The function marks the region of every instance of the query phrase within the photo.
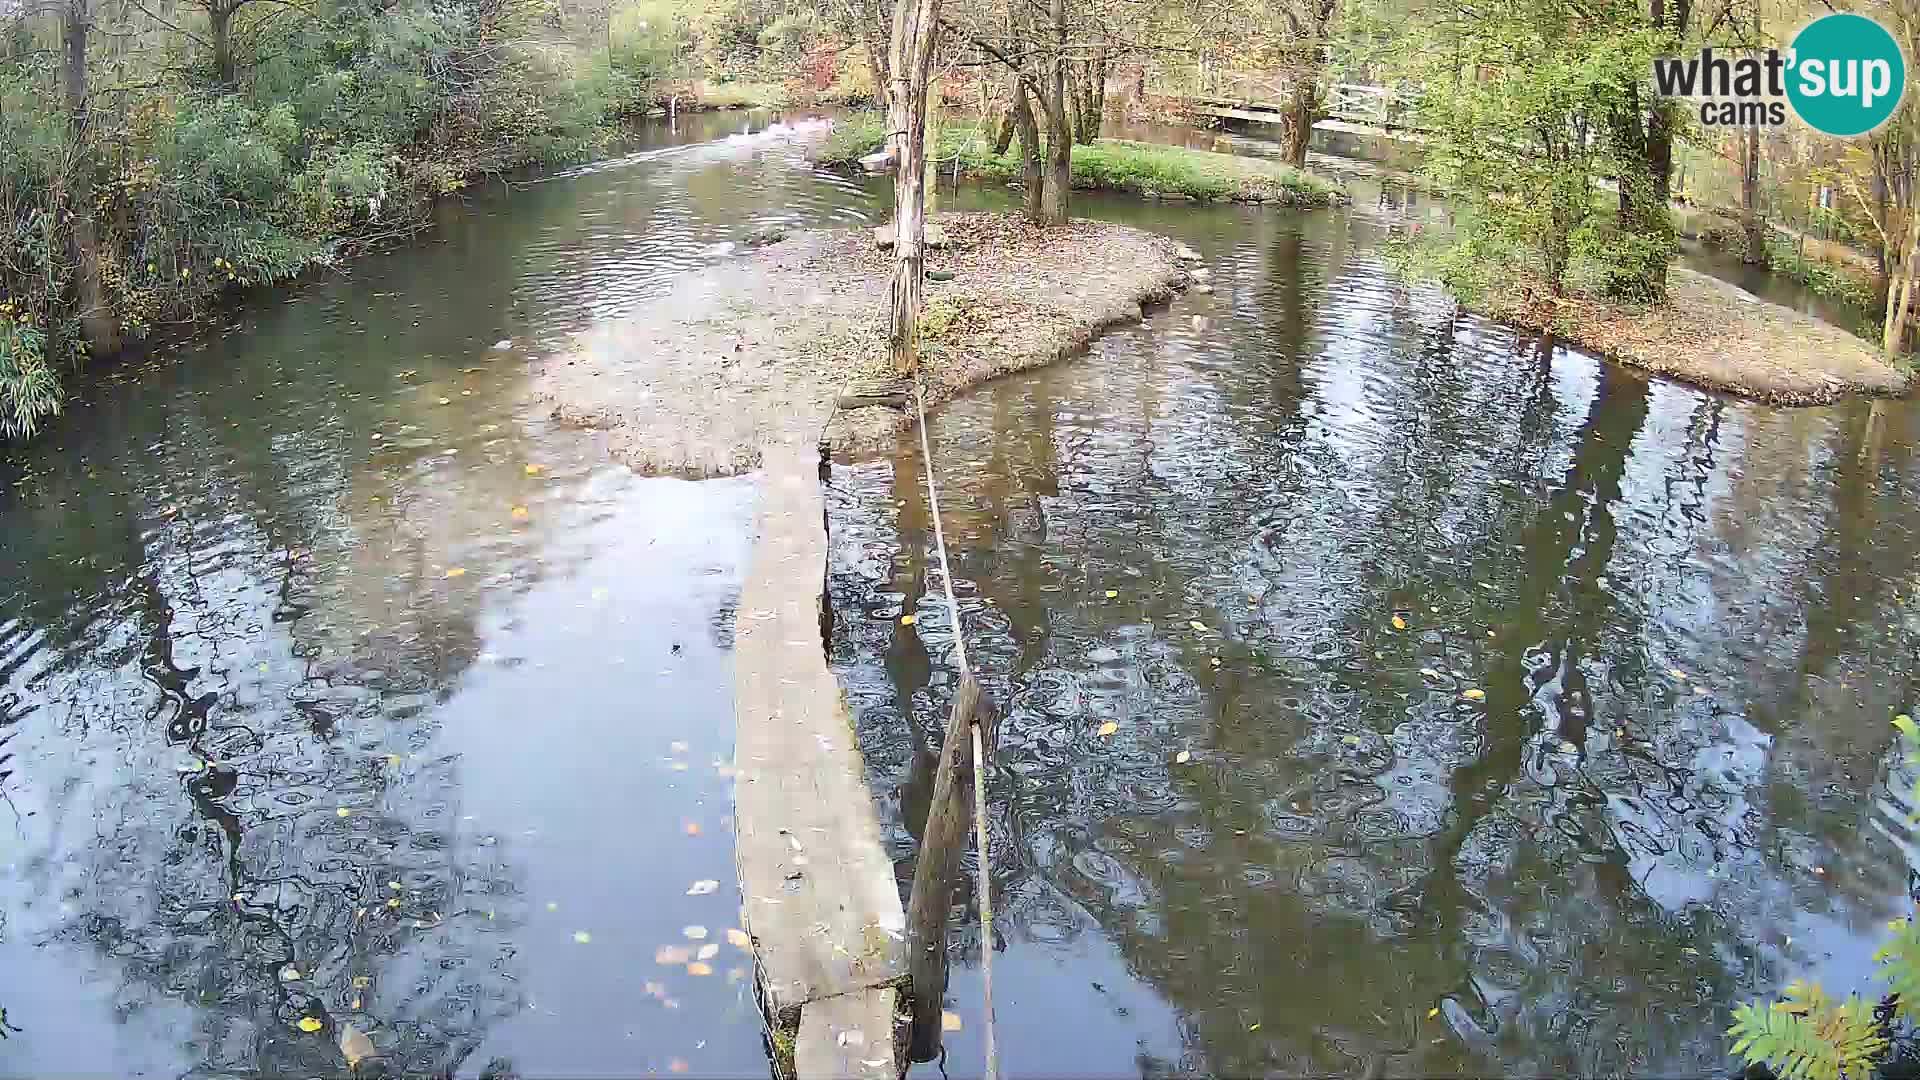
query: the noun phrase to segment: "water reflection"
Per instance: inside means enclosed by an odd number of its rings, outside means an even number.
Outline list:
[[[1891,714],[1912,703],[1916,409],[1903,403],[1781,413],[1643,378],[1453,312],[1436,296],[1395,286],[1378,257],[1379,217],[1102,208],[1182,238],[1208,255],[1217,286],[1100,343],[1088,360],[998,382],[943,412],[930,431],[973,656],[1008,709],[995,785],[999,945],[1026,970],[1053,969],[1027,987],[1000,981],[1003,1052],[1023,1067],[1104,1072],[1479,1074],[1705,1073],[1719,1067],[1728,1006],[1805,973],[1851,987],[1864,978],[1881,924],[1907,902],[1906,831],[1882,808]],[[885,461],[842,467],[836,478],[834,592],[845,612],[834,644],[905,873],[912,776],[952,691],[951,628],[932,590],[916,443]],[[1127,1010],[1117,1038],[1059,1048],[1061,1026],[1114,1016],[1113,994],[1144,991],[1174,1010]],[[977,1009],[977,986],[956,973],[955,1008]]]
[[[24,1075],[336,1076],[348,1070],[340,1042],[348,1026],[368,1036],[393,1075],[700,1072],[763,1075],[766,1065],[742,954],[728,944],[706,977],[652,959],[696,923],[721,942],[737,907],[732,891],[687,897],[690,881],[729,878],[730,630],[753,490],[749,479],[697,484],[596,468],[596,452],[547,427],[525,399],[525,372],[566,339],[722,252],[753,221],[821,223],[865,214],[866,194],[805,167],[806,125],[728,114],[643,133],[637,157],[447,208],[427,244],[355,263],[339,276],[239,308],[202,343],[82,386],[68,417],[7,463],[0,501],[0,783],[15,830],[0,880],[0,1006],[21,1030],[6,1042],[7,1070]]]

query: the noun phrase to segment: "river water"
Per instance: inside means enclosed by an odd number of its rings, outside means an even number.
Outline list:
[[[1718,1067],[1729,1006],[1807,974],[1843,990],[1864,984],[1881,927],[1907,909],[1911,839],[1887,784],[1897,756],[1889,718],[1915,701],[1920,413],[1907,403],[1776,411],[1641,377],[1452,312],[1433,292],[1396,286],[1378,254],[1389,227],[1432,210],[1388,185],[1336,213],[1160,205],[1087,196],[1077,210],[1165,232],[1205,254],[1217,292],[1183,297],[1074,362],[998,381],[951,405],[930,425],[970,649],[1007,714],[991,784],[1000,1050],[1018,1074],[1703,1072]],[[737,948],[729,824],[730,634],[753,499],[752,480],[639,479],[604,464],[527,401],[526,374],[761,224],[844,224],[884,218],[888,193],[806,168],[817,126],[733,113],[642,130],[631,155],[451,207],[427,242],[242,305],[199,343],[84,385],[70,415],[9,461],[0,494],[0,783],[12,832],[0,878],[0,1073],[320,1076],[345,1070],[338,1037],[351,1024],[399,1070],[484,1075],[765,1074],[759,1024]],[[902,882],[911,876],[912,818],[954,677],[914,442],[837,468],[831,482],[833,657],[853,704]],[[979,939],[971,927],[957,940],[947,1072],[979,1071]],[[661,945],[718,945],[709,976],[654,962]],[[1003,205],[1004,194],[965,190],[942,205]]]

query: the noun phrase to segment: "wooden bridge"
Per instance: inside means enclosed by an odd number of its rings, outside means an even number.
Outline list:
[[[1413,93],[1384,86],[1358,83],[1325,83],[1321,88],[1322,114],[1314,128],[1421,141],[1413,119],[1419,98]],[[1291,79],[1252,73],[1236,73],[1207,79],[1207,88],[1185,99],[1188,109],[1199,115],[1277,125],[1286,123],[1292,91]]]

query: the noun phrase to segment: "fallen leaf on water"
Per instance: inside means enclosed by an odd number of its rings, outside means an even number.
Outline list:
[[[913,626],[916,622],[916,616],[911,614],[901,615],[900,624],[904,626]]]
[[[399,754],[388,754],[386,757],[387,763],[392,766],[399,766],[402,760]]]
[[[535,464],[527,464],[524,468],[525,474],[530,476],[539,474],[542,470],[543,466]]]
[[[717,956],[720,946],[716,943],[708,943],[700,947],[696,953],[696,959],[702,961],[709,960]]]
[[[400,905],[400,899],[396,897],[397,898],[390,898],[386,903],[387,906],[392,909],[397,909]]]
[[[683,830],[687,836],[697,836],[701,834],[701,827],[698,822],[688,820],[683,823]]]
[[[289,965],[280,972],[281,978],[286,981],[297,981],[302,978],[302,974],[296,967]]]
[[[958,1014],[950,1010],[942,1012],[941,1025],[943,1031],[956,1032],[962,1030],[962,1020]]]
[[[1343,741],[1349,745],[1356,746],[1361,745],[1362,741],[1358,736],[1352,735],[1343,736]]]
[[[1105,597],[1109,599],[1113,599],[1117,598],[1119,594],[1117,590],[1110,590],[1105,591]]]
[[[1434,679],[1438,679],[1442,677],[1441,672],[1429,667],[1422,667],[1419,672],[1423,677]]]
[[[301,1018],[296,1025],[299,1030],[309,1033],[318,1032],[324,1027],[323,1022],[315,1017],[307,1016]]]
[[[686,895],[693,896],[705,895],[715,892],[719,886],[716,879],[704,879],[693,882],[686,892]]]
[[[1097,735],[1103,737],[1110,736],[1116,733],[1118,729],[1117,723],[1113,721],[1107,721],[1101,725],[1097,731]]]
[[[530,516],[530,510],[525,506],[513,506],[510,512],[511,517],[516,520],[527,520]]]
[[[462,567],[451,567],[445,573],[445,577],[450,579],[464,576],[468,571]]]
[[[1248,1026],[1248,1032],[1254,1032],[1259,1030],[1262,1025],[1258,1021]]]
[[[392,880],[388,882],[388,887],[393,890],[397,891],[403,888],[402,883],[397,880]]]
[[[1893,725],[1905,736],[1910,740],[1920,742],[1920,726],[1916,726],[1915,722],[1909,714],[1897,714],[1892,721]]]
[[[1430,1009],[1427,1015],[1429,1019],[1439,1016],[1441,1010],[1437,1007],[1435,1007]]]
[[[688,938],[694,940],[701,940],[707,937],[708,931],[705,926],[695,924],[683,927],[683,934]]]
[[[668,1067],[671,1072],[676,1073],[684,1073],[688,1071],[690,1067],[688,1063],[684,1060],[679,1058],[675,1058],[670,1060]]]
[[[336,811],[338,817],[344,818],[350,816],[351,811],[348,807],[338,807]]]
[[[1391,625],[1396,630],[1403,630],[1407,629],[1407,623],[1400,615],[1396,614],[1391,619]]]
[[[1191,758],[1190,752],[1183,750],[1176,754],[1175,759],[1176,763],[1183,764],[1189,762]]]
[[[369,1038],[350,1024],[345,1024],[342,1028],[339,1039],[340,1048],[350,1068],[354,1068],[363,1060],[376,1054],[377,1050]]]
[[[725,932],[729,943],[744,950],[750,948],[751,940],[748,934],[737,928],[730,928]]]
[[[591,942],[591,936],[589,932],[583,930],[574,932],[573,939],[576,943],[583,944],[587,944]]]
[[[1469,688],[1464,691],[1462,696],[1469,700],[1476,701],[1485,699],[1485,692],[1478,688]]]
[[[1562,741],[1559,748],[1564,752],[1571,754],[1577,753],[1578,749],[1577,745],[1571,741]]]
[[[1677,680],[1684,681],[1689,677],[1683,671],[1677,668],[1669,669],[1670,675]]]
[[[450,404],[450,398],[442,397],[437,400],[438,405],[446,405]]]
[[[1209,626],[1198,620],[1189,620],[1189,626],[1195,631],[1201,633],[1205,633],[1209,632]]]
[[[356,989],[364,989],[370,986],[370,977],[366,976],[357,976],[352,979],[352,986]]]
[[[710,976],[713,971],[712,967],[707,963],[699,961],[687,963],[686,967],[687,973],[694,976]]]
[[[664,945],[657,948],[654,958],[656,963],[663,965],[681,965],[690,961],[692,957],[692,950],[686,946]]]

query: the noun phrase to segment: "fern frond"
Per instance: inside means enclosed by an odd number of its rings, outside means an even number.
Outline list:
[[[1896,998],[1896,1016],[1902,1019],[1920,1021],[1920,926],[1912,916],[1889,924],[1890,938],[1876,950],[1875,958],[1881,965],[1881,971]]]
[[[1854,995],[1837,1004],[1831,1001],[1817,983],[1796,982],[1786,989],[1787,1000],[1770,1005],[1746,1004],[1737,1007],[1728,1036],[1734,1040],[1733,1051],[1747,1063],[1765,1063],[1783,1080],[1864,1080],[1887,1047],[1886,1037],[1874,1019],[1872,1007]]]

